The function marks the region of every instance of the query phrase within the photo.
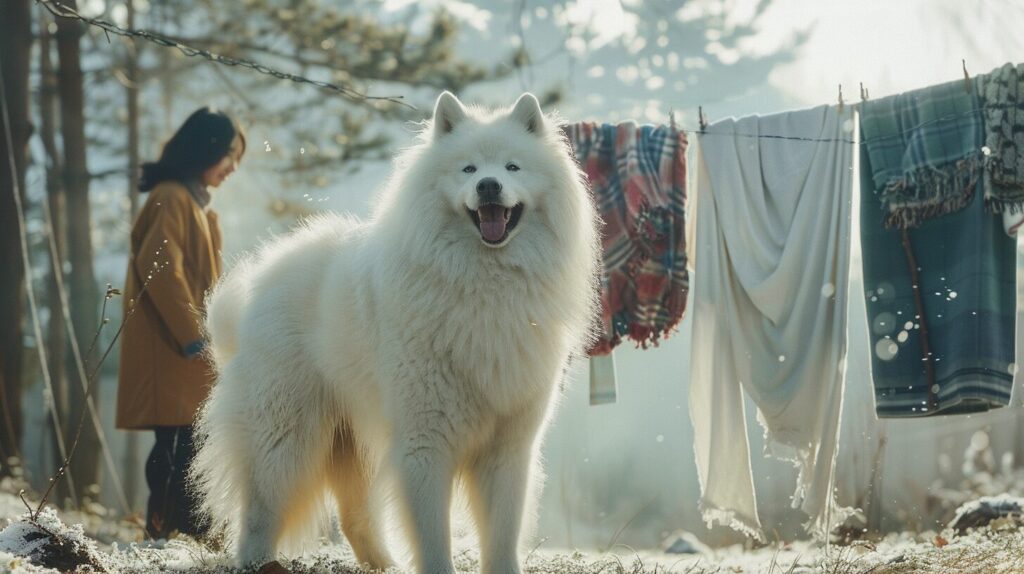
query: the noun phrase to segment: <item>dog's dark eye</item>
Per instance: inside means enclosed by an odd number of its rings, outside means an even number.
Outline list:
[[[466,165],[468,166],[464,167],[462,171],[470,174],[476,172],[476,167],[473,165]]]
[[[509,162],[506,166],[505,166],[507,171],[515,172],[520,170],[519,166],[517,164]]]

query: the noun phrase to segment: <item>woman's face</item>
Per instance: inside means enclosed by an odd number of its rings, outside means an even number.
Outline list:
[[[242,139],[236,135],[232,143],[228,154],[217,163],[203,172],[201,176],[202,183],[206,186],[216,188],[220,186],[237,168],[243,149]]]

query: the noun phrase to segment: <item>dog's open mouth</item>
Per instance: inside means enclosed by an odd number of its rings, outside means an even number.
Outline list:
[[[466,209],[479,231],[484,242],[493,245],[501,244],[517,226],[523,212],[524,207],[521,202],[510,208],[499,204],[483,204],[475,211]]]

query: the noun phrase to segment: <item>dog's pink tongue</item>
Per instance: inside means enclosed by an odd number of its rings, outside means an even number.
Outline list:
[[[506,210],[503,206],[497,205],[484,205],[479,207],[477,212],[480,220],[480,227],[481,233],[484,239],[491,242],[497,242],[501,240],[505,233],[506,227]]]

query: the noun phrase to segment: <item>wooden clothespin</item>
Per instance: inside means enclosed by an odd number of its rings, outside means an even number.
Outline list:
[[[844,106],[844,104],[842,92],[842,87],[841,82],[838,86],[838,109],[840,113],[842,113]]]
[[[860,94],[861,100],[862,102],[867,101],[869,97],[868,90],[864,87],[862,81],[860,84]]]
[[[971,93],[971,79],[966,67],[966,63],[965,59],[962,59],[962,63],[965,89],[967,93]]]
[[[698,121],[699,119],[700,132],[703,133],[705,132],[707,126],[707,122],[705,114],[704,114],[702,106],[699,106],[698,111],[699,116]]]

